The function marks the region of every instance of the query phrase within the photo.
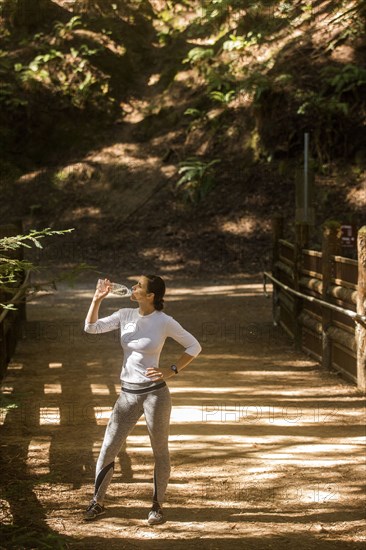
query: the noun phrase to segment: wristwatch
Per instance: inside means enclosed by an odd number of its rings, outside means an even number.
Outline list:
[[[173,364],[174,365],[170,365],[172,366],[170,367],[173,372],[177,375],[178,374],[178,370],[177,366]]]

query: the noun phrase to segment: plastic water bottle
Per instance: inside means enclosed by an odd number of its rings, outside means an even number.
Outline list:
[[[126,286],[122,284],[115,283],[111,283],[111,293],[121,297],[128,297],[132,295],[132,290]]]
[[[120,297],[130,297],[132,294],[132,290],[125,285],[116,283],[110,283],[110,293],[114,294]],[[106,288],[106,284],[104,280],[102,279],[98,279],[97,286],[98,289],[103,292]]]

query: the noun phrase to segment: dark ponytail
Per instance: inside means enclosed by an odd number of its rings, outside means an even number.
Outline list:
[[[149,293],[154,293],[154,302],[153,302],[155,309],[159,311],[163,310],[164,306],[164,300],[163,298],[165,294],[165,284],[162,278],[158,276],[152,275],[145,275],[147,282],[147,289]]]

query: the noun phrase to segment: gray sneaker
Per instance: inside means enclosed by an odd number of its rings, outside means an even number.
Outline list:
[[[84,520],[89,521],[96,519],[99,516],[105,514],[105,507],[92,500],[86,510],[84,514]]]
[[[162,523],[166,520],[164,520],[163,512],[161,508],[157,508],[159,509],[151,509],[148,515],[148,524],[150,525],[154,525]]]

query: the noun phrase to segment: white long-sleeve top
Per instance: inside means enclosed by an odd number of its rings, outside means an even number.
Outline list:
[[[144,374],[148,367],[158,367],[160,355],[166,338],[171,337],[185,348],[185,352],[194,357],[198,355],[202,349],[196,338],[186,330],[175,320],[163,312],[156,310],[148,315],[140,315],[138,308],[123,308],[109,316],[99,319],[94,323],[85,323],[85,332],[95,334],[102,333],[119,329],[120,341],[124,354],[121,376],[121,382],[134,385],[139,384],[146,385],[151,383],[151,379]]]

